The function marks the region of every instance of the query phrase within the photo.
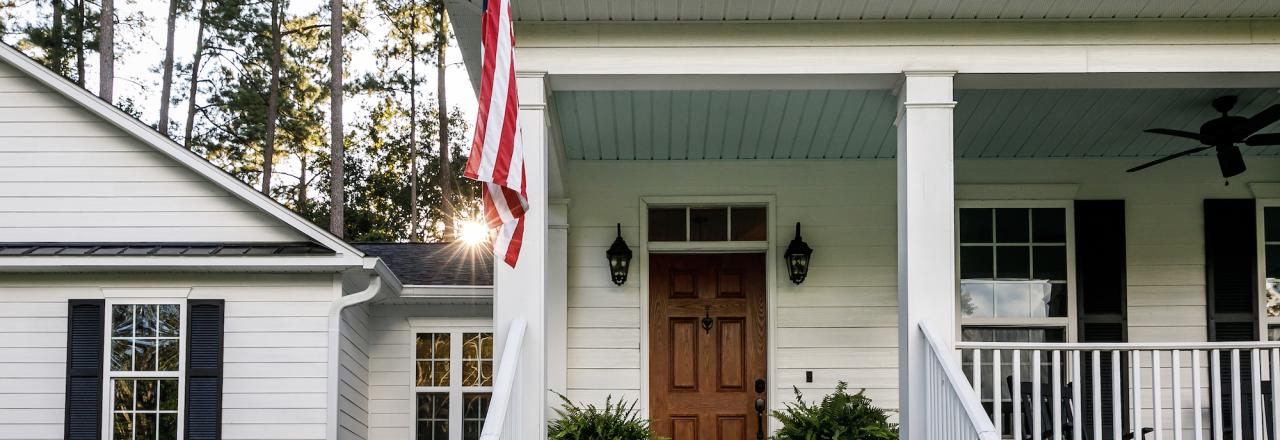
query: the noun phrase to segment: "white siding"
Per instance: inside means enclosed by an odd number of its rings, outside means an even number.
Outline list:
[[[369,328],[369,306],[363,304],[350,307],[343,311],[340,324],[339,393],[340,397],[338,402],[339,420],[338,439],[368,439],[369,391],[369,365],[370,357],[368,352],[370,345],[368,340]]]
[[[28,77],[7,64],[0,62],[0,242],[109,242],[218,241],[263,242],[305,240],[301,234],[226,191]]]
[[[0,439],[56,439],[62,436],[65,377],[67,299],[104,297],[103,288],[135,289],[143,295],[147,289],[166,288],[179,293],[190,287],[190,299],[226,299],[224,364],[223,439],[325,439],[327,396],[327,318],[330,305],[337,294],[337,284],[331,275],[198,275],[154,274],[141,278],[135,275],[0,275]]]
[[[568,321],[568,387],[572,399],[601,401],[608,395],[637,399],[645,379],[640,375],[642,359],[640,278],[647,269],[636,265],[627,284],[616,288],[609,280],[602,253],[612,240],[614,223],[622,222],[624,239],[636,250],[641,196],[702,195],[775,195],[777,203],[775,240],[780,252],[793,235],[794,222],[803,222],[805,240],[816,249],[808,281],[796,287],[783,277],[777,280],[773,364],[777,402],[791,400],[793,385],[813,398],[830,390],[838,380],[847,381],[852,389],[865,388],[878,405],[897,408],[896,208],[895,163],[891,160],[869,161],[570,161],[570,211]],[[1135,175],[1122,171],[1142,160],[962,160],[957,162],[957,182],[970,184],[1078,183],[1077,199],[1126,199],[1130,341],[1205,341],[1205,317],[1202,206],[1204,198],[1249,198],[1248,181],[1274,181],[1280,174],[1280,159],[1249,157],[1250,171],[1225,187],[1212,158],[1183,159]],[[804,382],[805,371],[814,371],[814,383]]]
[[[368,333],[369,337],[369,440],[401,440],[411,438],[411,427],[414,422],[414,361],[411,357],[414,345],[414,336],[410,326],[410,318],[491,318],[492,306],[446,305],[375,305],[370,308]]]

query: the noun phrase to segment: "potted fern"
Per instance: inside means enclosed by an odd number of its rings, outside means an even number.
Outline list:
[[[562,401],[562,408],[555,410],[560,417],[548,424],[548,437],[552,440],[646,440],[657,439],[651,430],[648,421],[640,418],[636,406],[638,402],[634,401],[629,404],[612,401],[612,396],[607,397],[604,407],[600,408],[590,404],[583,406],[576,405],[563,395],[557,394]]]
[[[836,392],[826,396],[816,404],[810,404],[804,401],[799,390],[795,388],[796,402],[786,404],[786,411],[773,411],[773,416],[781,422],[781,427],[775,434],[774,438],[778,440],[810,440],[819,439],[842,440],[895,440],[899,438],[898,425],[889,422],[888,411],[874,406],[870,398],[866,397],[863,390],[855,394],[847,394],[847,383],[842,381],[837,384]]]

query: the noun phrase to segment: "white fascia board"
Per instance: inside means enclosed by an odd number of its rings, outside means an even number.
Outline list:
[[[74,271],[126,271],[130,270],[161,271],[227,272],[242,271],[334,272],[338,272],[362,267],[361,259],[350,256],[334,255],[330,256],[242,256],[238,257],[224,256],[195,257],[185,256],[162,257],[158,256],[26,256],[0,257],[0,272],[30,272],[36,270],[43,272]]]
[[[206,178],[227,191],[290,226],[324,246],[335,251],[344,262],[352,266],[359,266],[364,254],[357,249],[281,205],[273,199],[253,189],[243,182],[202,158],[112,105],[46,68],[9,46],[0,43],[0,58],[16,68],[120,129]],[[112,260],[122,260],[118,256]],[[68,264],[60,261],[58,265]]]
[[[475,299],[492,298],[493,294],[493,287],[480,285],[467,286],[461,285],[405,285],[400,291],[400,296],[404,298]]]

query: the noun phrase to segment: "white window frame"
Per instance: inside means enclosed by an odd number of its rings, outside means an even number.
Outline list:
[[[1259,327],[1259,340],[1265,342],[1269,340],[1269,327],[1273,325],[1280,325],[1280,317],[1267,317],[1267,299],[1266,246],[1271,245],[1280,245],[1280,242],[1267,242],[1265,234],[1265,208],[1280,208],[1280,198],[1270,198],[1268,199],[1256,199],[1256,210],[1257,262],[1258,310],[1257,308]]]
[[[105,300],[104,312],[103,355],[103,439],[113,440],[114,408],[114,391],[113,382],[117,379],[178,379],[178,391],[177,414],[178,421],[177,438],[185,438],[185,415],[186,353],[188,333],[188,308],[186,299],[137,297],[110,297]],[[113,371],[111,368],[112,328],[113,330],[112,311],[114,305],[178,305],[180,313],[179,348],[178,366],[176,371]]]
[[[463,434],[464,394],[477,393],[493,393],[493,387],[464,387],[461,383],[462,379],[463,341],[463,333],[495,333],[490,320],[481,321],[464,319],[456,320],[440,319],[421,322],[410,322],[411,337],[408,345],[411,383],[409,413],[410,427],[409,431],[411,439],[416,439],[418,423],[417,410],[417,398],[419,393],[447,393],[449,405],[449,440],[461,440]],[[416,343],[418,335],[424,333],[444,333],[450,335],[450,345],[449,366],[450,385],[443,387],[436,386],[422,387],[416,385],[416,372],[417,364]],[[495,352],[500,349],[495,344],[493,348]],[[495,376],[497,366],[495,362],[494,367]]]
[[[1077,286],[1075,262],[1075,245],[1074,200],[957,200],[955,212],[955,270],[956,296],[960,293],[960,263],[959,214],[961,209],[991,209],[1006,208],[1019,209],[1052,208],[1064,209],[1066,231],[1067,295],[1067,317],[1027,318],[965,318],[958,304],[955,308],[957,340],[961,338],[963,327],[968,326],[993,328],[997,327],[1016,328],[1063,328],[1065,333],[1065,342],[1077,342]]]

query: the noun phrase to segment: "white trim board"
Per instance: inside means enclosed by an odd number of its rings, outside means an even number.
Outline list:
[[[261,193],[141,122],[62,77],[50,71],[16,50],[6,45],[0,45],[0,60],[12,66],[138,140],[200,175],[231,194],[288,225],[304,235],[335,251],[342,262],[354,266],[360,266],[364,254],[357,249],[281,205],[273,199]],[[332,263],[331,259],[318,260],[328,263]],[[311,262],[302,259],[304,265]]]

